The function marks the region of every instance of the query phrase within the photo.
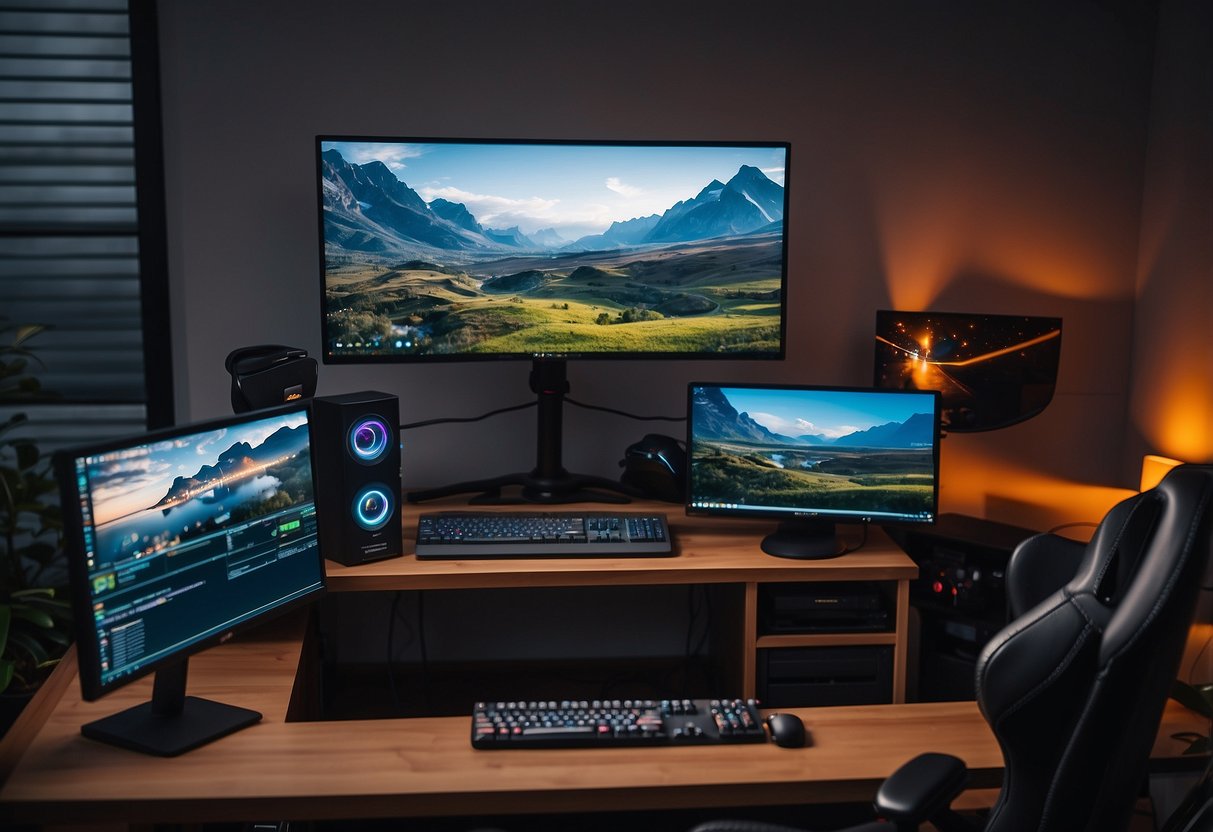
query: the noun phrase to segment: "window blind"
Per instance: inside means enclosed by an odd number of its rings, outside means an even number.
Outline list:
[[[138,224],[136,196],[130,25],[126,0],[30,0],[0,4],[0,299],[0,314],[7,324],[44,324],[49,328],[27,343],[41,361],[33,370],[55,398],[44,403],[3,404],[0,416],[18,409],[31,417],[23,433],[39,440],[44,450],[144,429],[146,422]]]

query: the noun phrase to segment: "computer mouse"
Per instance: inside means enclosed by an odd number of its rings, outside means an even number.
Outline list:
[[[777,746],[790,748],[805,746],[806,734],[804,724],[798,716],[788,713],[773,713],[766,718],[766,723],[772,739]]]

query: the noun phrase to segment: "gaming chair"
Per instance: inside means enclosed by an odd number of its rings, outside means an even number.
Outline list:
[[[984,647],[976,667],[976,701],[1000,744],[1006,767],[1000,794],[987,819],[971,821],[946,808],[965,786],[964,762],[948,755],[926,754],[907,762],[882,784],[874,804],[879,820],[852,828],[851,832],[909,832],[928,820],[941,830],[981,830],[987,832],[1113,832],[1126,829],[1145,778],[1148,759],[1171,686],[1176,677],[1202,577],[1213,548],[1213,465],[1185,465],[1174,468],[1158,486],[1113,506],[1087,545],[1044,533],[1027,539],[1015,550],[1007,568],[1007,582],[1012,621]],[[786,827],[746,821],[713,821],[696,826],[694,832],[793,832]]]

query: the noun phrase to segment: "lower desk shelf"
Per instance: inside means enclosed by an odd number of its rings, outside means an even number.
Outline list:
[[[405,505],[402,519],[406,555],[356,566],[326,562],[330,592],[471,589],[503,590],[542,587],[678,585],[705,585],[712,594],[715,622],[711,633],[717,674],[743,697],[757,696],[759,650],[788,647],[891,647],[891,703],[905,702],[909,583],[918,574],[915,563],[879,529],[873,529],[863,549],[835,559],[802,561],[772,557],[760,551],[759,542],[770,529],[770,523],[748,519],[688,517],[678,505],[638,500],[627,509],[666,514],[676,550],[673,557],[641,558],[521,558],[506,560],[420,561],[411,553],[419,513],[460,506],[457,501],[437,501],[423,506]],[[759,587],[774,584],[859,581],[879,583],[890,600],[890,626],[887,631],[760,635]],[[494,511],[533,510],[531,506],[498,506]]]

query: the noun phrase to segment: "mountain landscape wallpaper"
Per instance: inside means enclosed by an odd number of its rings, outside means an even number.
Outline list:
[[[88,468],[93,526],[96,534],[99,565],[160,552],[181,542],[210,534],[218,528],[313,500],[308,426],[305,414],[290,414],[156,443],[117,453],[90,459]]]
[[[319,141],[324,260],[325,348],[329,356],[500,354],[686,353],[779,354],[782,342],[785,244],[784,236],[786,145],[657,145]]]
[[[933,394],[907,394],[878,391],[817,390],[796,388],[730,388],[699,384],[691,389],[690,500],[697,505],[856,513],[866,515],[929,518],[936,509],[936,421]]]

